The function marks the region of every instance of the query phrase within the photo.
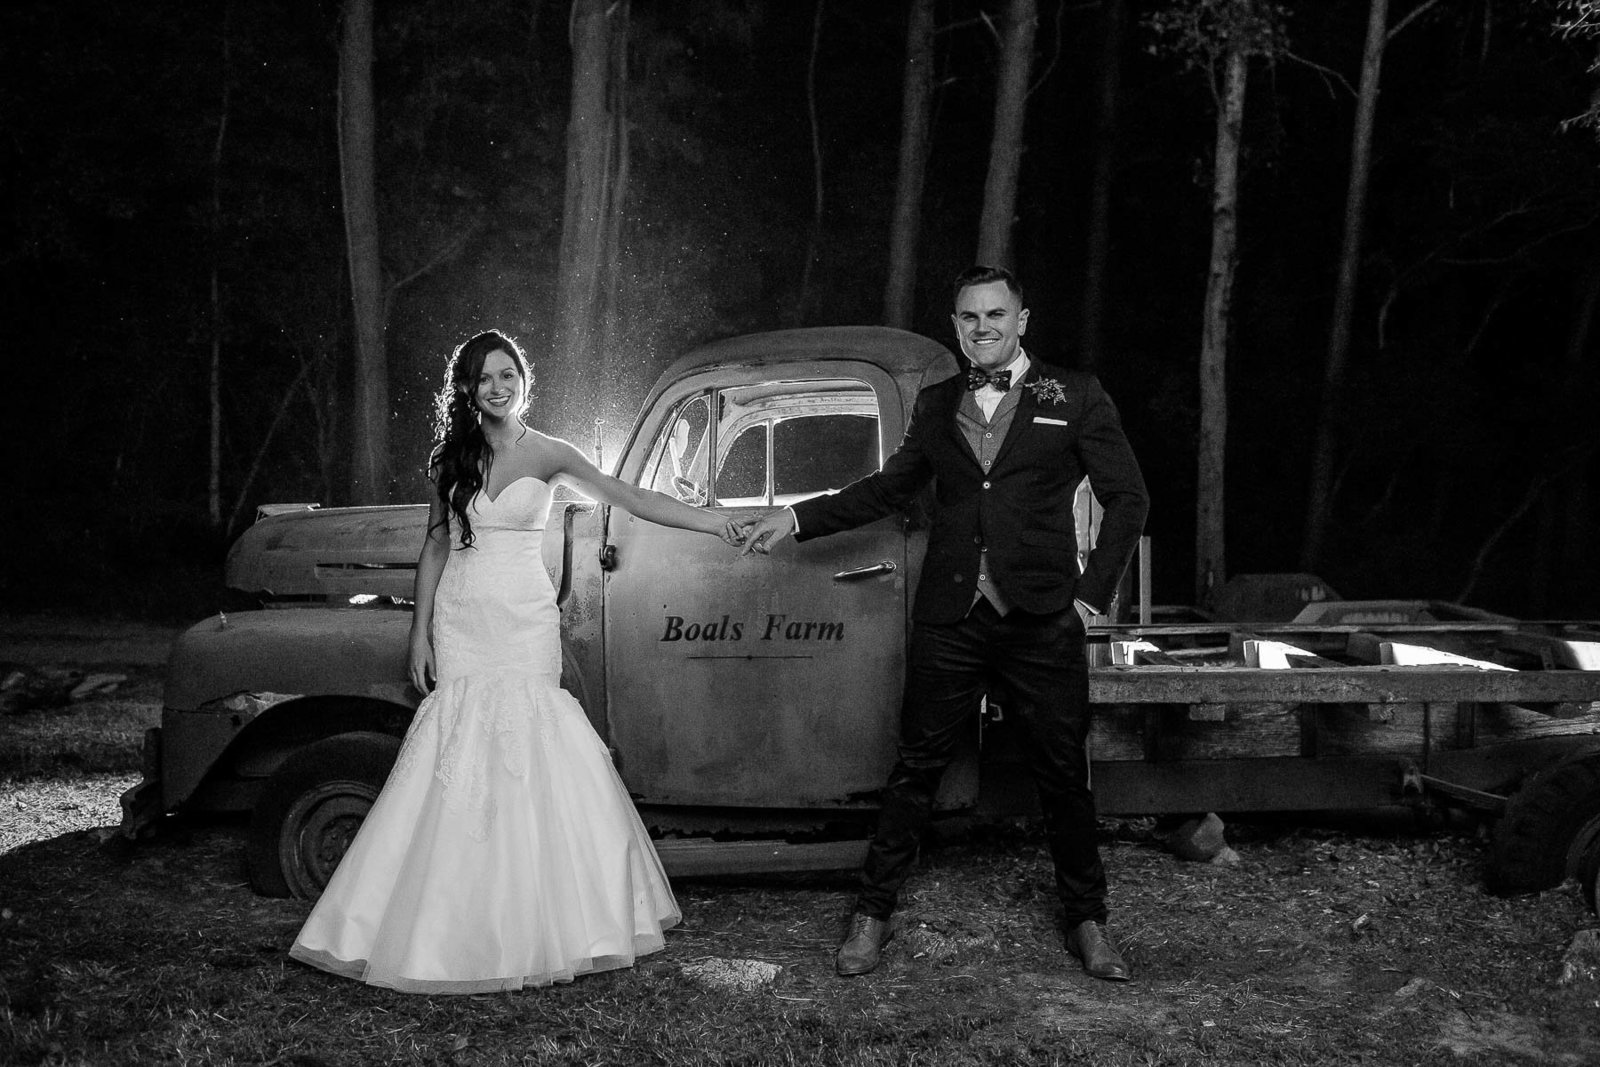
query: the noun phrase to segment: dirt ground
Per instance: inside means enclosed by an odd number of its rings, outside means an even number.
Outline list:
[[[359,986],[291,963],[285,955],[308,905],[256,896],[244,882],[239,826],[183,825],[125,856],[107,849],[118,793],[135,779],[134,767],[85,769],[66,762],[0,779],[0,1064],[267,1063],[312,1067],[344,1063],[757,1064],[1600,1064],[1600,983],[1570,948],[1600,930],[1574,886],[1503,900],[1481,889],[1482,840],[1474,833],[1425,835],[1391,823],[1338,828],[1233,821],[1228,838],[1243,858],[1235,867],[1185,863],[1157,847],[1145,822],[1106,823],[1104,847],[1112,882],[1113,927],[1136,974],[1126,986],[1091,981],[1062,949],[1043,841],[1026,823],[967,826],[933,841],[908,888],[883,965],[875,974],[846,982],[831,975],[830,953],[851,898],[845,875],[682,882],[675,887],[686,917],[663,951],[631,970],[588,977],[568,986],[486,997],[411,997]],[[0,717],[0,750],[32,737],[39,768],[54,737],[67,747],[158,710],[147,664],[124,663],[132,689],[74,706]],[[115,634],[98,634],[96,648],[123,648]]]
[[[364,988],[290,963],[284,954],[308,906],[254,895],[243,880],[238,832],[215,826],[186,829],[120,860],[104,851],[101,829],[77,830],[7,850],[0,862],[0,1062],[477,1063],[1287,1063],[1592,1064],[1600,1061],[1600,983],[1561,981],[1562,959],[1577,930],[1595,926],[1573,887],[1512,901],[1486,897],[1478,886],[1479,845],[1470,838],[1386,837],[1325,830],[1239,828],[1234,835],[1244,862],[1231,868],[1184,863],[1140,840],[1107,840],[1115,926],[1137,979],[1123,987],[1088,980],[1064,952],[1051,912],[1049,868],[1041,841],[1026,827],[997,827],[930,849],[898,916],[898,931],[877,974],[847,982],[833,977],[828,958],[850,897],[843,876],[686,883],[676,886],[686,919],[663,951],[632,971],[594,976],[568,986],[492,997],[418,998]],[[122,779],[79,782],[85,823]]]

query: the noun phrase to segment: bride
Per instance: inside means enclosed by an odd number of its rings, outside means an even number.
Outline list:
[[[416,993],[476,993],[571,981],[577,975],[627,966],[664,946],[663,931],[681,918],[657,855],[606,750],[576,700],[560,687],[559,613],[542,559],[541,540],[553,490],[561,482],[646,520],[741,542],[738,524],[654,492],[630,486],[599,471],[572,445],[529,428],[522,420],[532,382],[527,362],[514,340],[492,330],[473,337],[454,352],[436,406],[438,443],[428,466],[436,491],[417,567],[409,662],[411,680],[424,697],[386,784],[291,949],[292,958],[365,983]]]

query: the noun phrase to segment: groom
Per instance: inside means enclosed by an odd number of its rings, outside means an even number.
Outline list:
[[[1019,281],[1003,267],[974,266],[955,279],[953,321],[967,372],[930,386],[919,394],[904,440],[881,470],[833,493],[770,512],[747,529],[746,551],[765,552],[791,532],[798,542],[856,527],[902,510],[930,480],[937,490],[931,535],[915,600],[897,762],[886,784],[876,836],[870,847],[850,928],[835,957],[840,976],[869,973],[892,935],[889,918],[911,866],[942,775],[992,681],[1003,682],[1007,711],[1022,722],[1065,916],[1067,946],[1093,977],[1127,981],[1130,972],[1106,931],[1106,878],[1095,840],[1096,820],[1085,741],[1089,725],[1088,678],[1084,642],[1088,621],[1106,610],[1143,527],[1149,503],[1141,473],[1112,402],[1092,375],[1037,362],[1020,348],[1029,321]],[[1074,492],[1086,475],[1104,509],[1097,544],[1079,574],[1073,508]]]

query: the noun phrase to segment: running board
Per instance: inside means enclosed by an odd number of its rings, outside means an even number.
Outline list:
[[[763,840],[718,841],[698,838],[656,840],[654,845],[668,876],[678,878],[716,875],[859,869],[864,861],[868,842],[864,840],[804,843]]]

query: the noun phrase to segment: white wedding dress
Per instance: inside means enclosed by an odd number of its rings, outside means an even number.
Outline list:
[[[493,500],[481,491],[472,503],[473,547],[452,550],[438,586],[432,623],[438,685],[419,707],[386,784],[290,951],[295,959],[366,983],[415,993],[477,993],[570,981],[577,975],[627,966],[664,946],[663,931],[681,918],[658,857],[607,752],[575,698],[560,688],[559,614],[540,548],[553,488],[528,476],[511,483]]]

